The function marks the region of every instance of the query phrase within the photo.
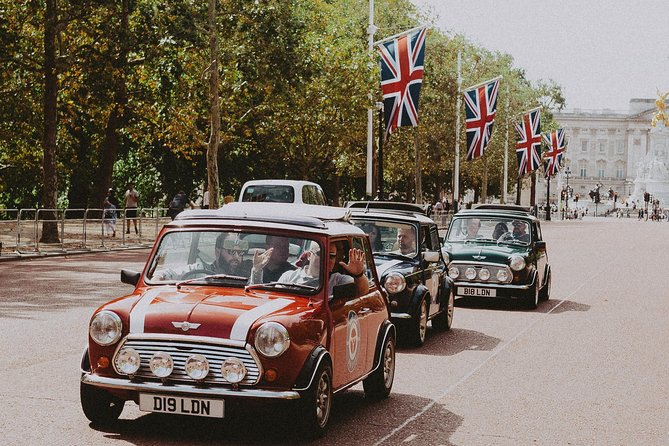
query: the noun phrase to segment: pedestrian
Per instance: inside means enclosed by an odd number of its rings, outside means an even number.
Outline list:
[[[134,222],[134,229],[136,234],[138,234],[137,219],[137,210],[139,197],[139,193],[134,189],[134,183],[129,181],[128,187],[125,193],[125,215],[127,223],[126,234],[130,234],[130,222]]]
[[[210,190],[206,189],[203,194],[202,209],[209,209],[209,191]]]
[[[115,228],[116,222],[116,215],[117,203],[114,194],[113,189],[109,188],[106,196],[103,202],[103,236],[106,235],[112,234],[112,238],[116,236]]]
[[[191,208],[195,207],[192,201],[188,197],[182,189],[172,199],[169,205],[168,214],[173,221],[176,216],[184,210],[186,206],[190,206]]]

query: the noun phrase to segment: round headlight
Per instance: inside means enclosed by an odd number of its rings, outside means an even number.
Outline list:
[[[258,329],[255,335],[255,347],[264,356],[272,358],[277,357],[284,353],[290,345],[290,338],[287,329],[282,325],[276,322],[267,322]]]
[[[224,379],[233,384],[241,382],[245,378],[247,371],[245,366],[241,360],[237,358],[228,358],[221,364],[221,372]]]
[[[406,287],[406,281],[403,275],[396,272],[392,272],[386,277],[384,285],[385,289],[391,294],[396,294],[402,292]]]
[[[450,278],[455,279],[459,276],[460,272],[458,268],[454,266],[450,266],[448,270],[448,274]]]
[[[515,271],[519,271],[525,268],[526,267],[526,263],[523,257],[521,256],[512,256],[510,260],[510,268]]]
[[[116,357],[115,361],[115,365],[116,369],[119,373],[124,374],[131,375],[135,373],[139,370],[141,364],[141,360],[140,356],[137,351],[131,348],[123,348]]]
[[[501,282],[505,282],[507,281],[509,277],[508,272],[504,269],[500,269],[497,273],[497,279]]]
[[[490,272],[488,269],[484,268],[483,268],[481,269],[480,269],[478,274],[480,279],[486,281],[484,280],[488,280],[490,277]]]
[[[96,314],[91,321],[89,327],[89,333],[92,339],[98,344],[104,346],[110,345],[116,342],[120,339],[122,330],[122,323],[120,318],[115,312],[103,310]]]
[[[185,370],[189,377],[195,380],[202,380],[208,375],[209,371],[209,364],[207,360],[203,355],[196,354],[188,357],[185,363]]]
[[[160,378],[164,378],[168,376],[172,373],[174,366],[173,360],[169,354],[162,352],[156,352],[152,357],[149,362],[150,368],[154,375]]]
[[[469,280],[473,280],[475,279],[477,274],[475,268],[469,267],[465,270],[465,277]]]

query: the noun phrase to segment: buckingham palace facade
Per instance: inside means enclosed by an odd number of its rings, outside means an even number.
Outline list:
[[[574,195],[578,194],[584,200],[589,200],[588,193],[599,184],[602,197],[611,189],[616,192],[621,201],[634,192],[634,182],[637,172],[638,163],[647,155],[652,119],[657,110],[654,99],[630,99],[628,111],[598,110],[581,110],[577,109],[554,113],[555,119],[566,130],[567,146],[562,172],[568,165],[570,169],[569,183]],[[558,184],[565,185],[564,175]]]

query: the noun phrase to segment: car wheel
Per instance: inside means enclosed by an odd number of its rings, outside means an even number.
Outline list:
[[[432,327],[437,330],[442,331],[446,331],[451,329],[452,325],[454,310],[454,306],[455,298],[454,291],[451,289],[449,293],[448,301],[446,306],[446,310],[441,312],[432,319]]]
[[[310,438],[316,438],[323,435],[327,426],[332,406],[332,370],[329,364],[321,364],[318,369],[311,387],[303,394],[301,400],[300,414],[303,424],[303,429],[306,436]]]
[[[363,382],[363,386],[365,394],[368,398],[375,400],[379,400],[387,398],[391,391],[394,380],[395,368],[395,340],[393,336],[388,336],[384,343],[381,355],[381,362],[375,371],[366,378]]]
[[[538,307],[540,291],[540,285],[537,279],[537,282],[533,288],[529,291],[526,297],[526,304],[527,308],[531,309],[535,309]]]
[[[427,305],[427,299],[423,298],[420,303],[416,314],[412,322],[412,330],[411,336],[412,340],[411,344],[416,347],[419,347],[423,345],[425,341],[427,329],[428,314]]]
[[[546,279],[546,283],[542,289],[541,288],[540,296],[540,300],[545,301],[549,299],[551,290],[551,271],[552,270],[548,269],[548,274]]]
[[[113,422],[118,419],[124,407],[124,401],[112,395],[106,391],[97,387],[80,383],[80,398],[83,411],[86,417],[93,423],[103,425]]]

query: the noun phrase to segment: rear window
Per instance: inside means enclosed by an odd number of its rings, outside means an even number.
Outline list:
[[[302,198],[303,202],[307,204],[322,205],[326,205],[325,197],[322,191],[318,187],[311,185],[305,185],[302,189]]]
[[[280,185],[256,185],[252,186],[248,186],[243,193],[241,202],[268,202],[291,203],[295,203],[295,194],[292,186]]]

